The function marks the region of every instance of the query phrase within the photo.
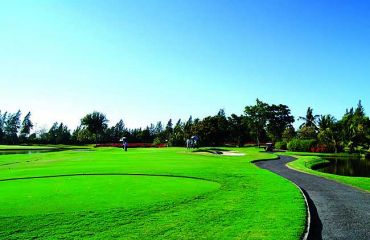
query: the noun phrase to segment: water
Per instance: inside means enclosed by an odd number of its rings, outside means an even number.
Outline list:
[[[349,157],[321,157],[324,159],[330,161],[330,163],[318,165],[314,169],[321,172],[329,173],[338,175],[349,176],[366,177],[370,177],[370,159],[360,158],[362,157],[356,156],[351,156]]]
[[[37,150],[0,150],[0,155],[17,154],[25,154],[42,153],[51,152],[62,151],[58,149],[39,149]]]

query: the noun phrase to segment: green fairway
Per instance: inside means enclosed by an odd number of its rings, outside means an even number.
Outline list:
[[[59,152],[7,155],[0,156],[0,239],[61,238],[86,238],[105,239],[113,238],[136,239],[273,239],[300,239],[305,227],[305,204],[299,190],[288,181],[268,171],[260,169],[250,162],[258,159],[275,158],[274,155],[259,152],[256,148],[232,149],[245,153],[245,156],[230,156],[197,154],[181,148],[143,149],[129,149],[128,153],[116,148],[103,148],[79,151],[73,150]]]
[[[326,161],[317,156],[296,156],[298,159],[292,162],[288,163],[288,166],[297,170],[316,175],[323,177],[343,183],[358,188],[368,191],[370,191],[370,178],[366,177],[358,177],[342,176],[333,174],[325,173],[313,170],[312,171],[312,167],[323,162],[325,162]]]
[[[155,176],[135,176],[104,175],[100,176],[73,176],[53,178],[41,178],[29,180],[21,180],[0,182],[0,186],[3,196],[0,200],[0,216],[16,216],[68,212],[117,208],[121,208],[125,210],[143,207],[148,207],[159,202],[166,203],[173,201],[177,201],[201,194],[208,191],[216,190],[219,186],[217,183],[184,178],[174,178]],[[26,198],[27,204],[24,203]]]

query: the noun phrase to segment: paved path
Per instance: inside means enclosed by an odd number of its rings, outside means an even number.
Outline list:
[[[342,239],[349,240],[370,240],[370,194],[339,183],[316,176],[292,170],[286,167],[285,164],[293,160],[293,157],[283,156],[278,160],[256,162],[257,166],[267,169],[280,175],[292,181],[302,188],[308,200],[311,214],[311,227],[308,239],[321,240],[319,239],[330,240]]]

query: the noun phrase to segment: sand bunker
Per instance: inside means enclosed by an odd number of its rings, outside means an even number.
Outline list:
[[[227,156],[245,156],[245,154],[243,153],[231,151],[221,151],[222,155]]]
[[[212,155],[216,155],[233,156],[245,156],[245,154],[240,152],[235,151],[231,151],[217,148],[210,148],[208,149],[198,149],[193,151],[193,153],[199,154],[203,154],[207,155],[211,154]]]

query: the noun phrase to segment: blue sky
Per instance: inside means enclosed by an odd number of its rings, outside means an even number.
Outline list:
[[[122,118],[128,127],[141,127],[160,120],[166,122],[169,118],[186,120],[190,115],[201,118],[218,113],[219,108],[224,108],[227,114],[235,113],[241,114],[245,106],[254,104],[256,97],[268,103],[282,103],[288,105],[295,116],[304,115],[308,106],[313,107],[316,114],[331,114],[340,118],[348,107],[355,106],[360,98],[368,114],[370,110],[369,90],[370,86],[370,3],[366,1],[298,1],[294,0],[232,1],[193,1],[159,0],[111,1],[77,0],[65,1],[41,0],[37,1],[2,1],[0,11],[0,110],[33,112],[32,118],[39,125],[48,127],[55,121],[67,123],[71,128],[75,128],[83,115],[94,110],[104,112],[113,124]]]

